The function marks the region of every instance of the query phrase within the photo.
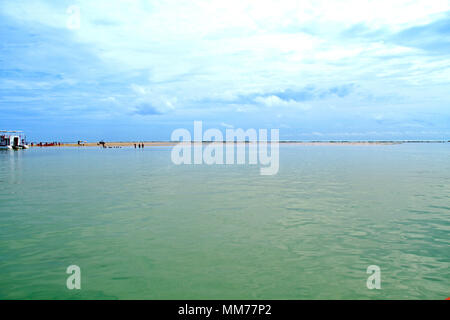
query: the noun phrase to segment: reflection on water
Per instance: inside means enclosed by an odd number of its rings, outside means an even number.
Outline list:
[[[450,144],[406,144],[386,146],[280,146],[280,172],[274,176],[260,176],[258,166],[247,165],[221,166],[193,165],[174,166],[170,160],[170,147],[151,147],[144,149],[50,148],[0,152],[0,298],[57,299],[133,299],[198,299],[259,298],[270,299],[425,298],[442,299],[448,296],[450,269],[449,233],[450,229]],[[72,264],[80,265],[82,272],[82,290],[67,291],[65,269]],[[382,290],[366,289],[366,267],[373,264],[381,267]]]

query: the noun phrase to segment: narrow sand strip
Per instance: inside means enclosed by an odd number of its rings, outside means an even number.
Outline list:
[[[405,142],[387,141],[359,141],[355,142],[347,141],[334,141],[320,142],[318,141],[310,142],[282,141],[278,143],[285,145],[291,145],[314,146],[323,146],[338,145],[347,146],[352,145],[356,146],[363,145],[391,145],[404,143]],[[153,141],[149,142],[105,142],[105,147],[133,147],[143,143],[145,147],[160,146],[173,146],[177,144],[177,142],[162,141],[158,142]],[[61,143],[60,145],[48,146],[44,147],[103,147],[97,142],[87,142],[82,145],[78,145],[77,143]],[[40,146],[35,144],[33,147],[38,147]],[[197,144],[200,142],[193,142],[193,144]],[[223,142],[226,143],[234,143],[232,142]],[[205,144],[210,142],[202,142]],[[238,143],[245,143],[243,142],[235,142]]]

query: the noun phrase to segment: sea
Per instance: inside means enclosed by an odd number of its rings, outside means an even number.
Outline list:
[[[34,147],[27,150],[0,151],[0,299],[439,299],[450,296],[450,143],[404,143],[389,145],[311,145],[281,144],[279,150],[279,169],[276,175],[260,175],[260,165],[249,164],[211,165],[204,164],[176,165],[171,159],[172,146],[147,146],[143,149],[82,147]],[[79,289],[67,285],[73,275],[68,268],[74,265],[78,267]],[[378,280],[378,288],[373,286],[374,275]]]

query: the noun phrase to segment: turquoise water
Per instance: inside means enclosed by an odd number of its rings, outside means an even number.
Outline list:
[[[276,176],[261,176],[256,165],[213,166],[201,165],[173,165],[170,159],[171,147],[149,147],[145,149],[47,148],[0,152],[0,299],[395,299],[444,299],[450,295],[450,143],[365,146],[306,146],[284,145],[280,147],[280,170]],[[73,263],[81,268],[81,290],[68,290],[66,268]],[[366,286],[368,265],[378,265],[381,269],[381,290],[369,290]]]

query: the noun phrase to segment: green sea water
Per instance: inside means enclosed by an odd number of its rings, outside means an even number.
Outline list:
[[[450,143],[363,146],[306,146],[284,145],[280,147],[280,169],[276,176],[261,176],[257,165],[173,165],[170,157],[171,147],[148,147],[143,150],[131,148],[113,149],[85,148],[32,148],[28,150],[0,152],[0,299],[445,299],[450,293]],[[81,290],[68,290],[66,268],[73,264],[81,267]],[[366,285],[368,265],[378,265],[381,269],[381,289],[369,290]]]

